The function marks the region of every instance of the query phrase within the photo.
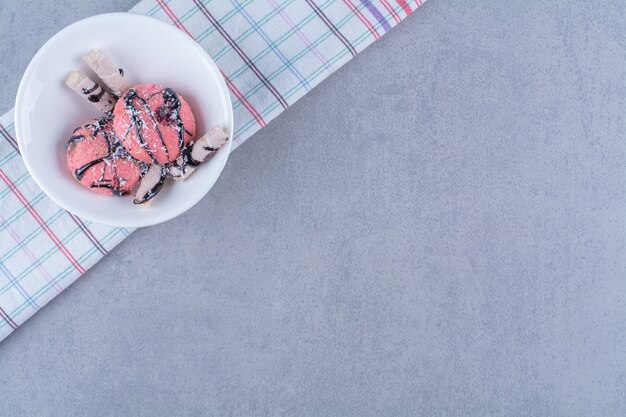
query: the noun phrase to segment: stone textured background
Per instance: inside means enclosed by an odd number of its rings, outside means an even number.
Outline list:
[[[168,223],[136,232],[79,281],[0,345],[0,416],[60,416],[254,415],[263,416],[626,416],[626,4],[622,1],[491,1],[433,0],[339,71],[236,151],[212,193],[188,213]],[[134,0],[29,2],[0,0],[0,109],[10,109],[22,71],[41,44],[63,26],[91,14],[129,9]]]

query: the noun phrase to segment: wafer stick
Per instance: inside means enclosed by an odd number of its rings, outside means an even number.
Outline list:
[[[70,72],[65,81],[65,84],[79,95],[97,108],[103,113],[108,113],[112,111],[117,99],[108,92],[103,86],[77,71]]]
[[[115,65],[107,55],[100,49],[93,49],[90,53],[83,57],[83,59],[115,96],[121,97],[131,86],[125,78],[123,70]]]
[[[143,173],[141,181],[134,198],[133,203],[142,207],[149,207],[152,203],[152,199],[162,190],[166,177],[166,168],[160,165],[149,165],[144,173]]]
[[[215,126],[206,133],[202,137],[195,141],[191,147],[184,150],[174,163],[171,164],[168,169],[169,176],[178,181],[186,180],[195,170],[198,165],[206,161],[228,141],[228,135],[224,130],[219,127]]]

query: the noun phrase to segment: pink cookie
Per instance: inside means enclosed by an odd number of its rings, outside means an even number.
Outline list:
[[[140,164],[128,156],[114,134],[113,129],[113,123],[110,116],[106,116],[100,119],[92,121],[74,130],[73,134],[68,143],[67,154],[67,164],[74,177],[85,187],[97,193],[108,195],[121,195],[129,192],[139,183],[141,176]]]
[[[114,129],[128,153],[138,160],[148,163],[164,164],[176,160],[184,146],[193,140],[196,132],[196,124],[192,110],[185,100],[172,89],[153,84],[138,84],[126,92],[118,101],[114,109]]]

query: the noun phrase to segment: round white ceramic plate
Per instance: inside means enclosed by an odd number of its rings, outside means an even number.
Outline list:
[[[131,83],[149,82],[172,87],[188,101],[196,117],[198,137],[213,125],[219,125],[228,131],[230,139],[233,134],[233,117],[232,106],[226,84],[216,64],[198,44],[176,28],[153,18],[127,13],[113,13],[90,17],[70,25],[52,37],[36,54],[27,68],[18,90],[15,109],[15,125],[17,138],[22,157],[34,180],[51,199],[65,209],[83,218],[102,224],[124,227],[136,227],[152,225],[169,220],[191,208],[210,190],[223,170],[231,148],[232,139],[209,161],[200,166],[185,182],[169,182],[148,208],[140,208],[132,204],[132,197],[116,197],[99,195],[80,186],[68,170],[65,160],[67,142],[74,128],[89,120],[99,116],[99,111],[65,86],[64,81],[68,73],[74,69],[95,77],[81,57],[94,48],[101,48],[122,68]]]

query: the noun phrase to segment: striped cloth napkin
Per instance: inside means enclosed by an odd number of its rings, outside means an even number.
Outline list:
[[[421,0],[144,0],[131,10],[171,23],[197,41],[213,58],[222,71],[233,99],[235,126],[233,150],[324,79],[389,30],[422,4]],[[108,227],[83,220],[55,205],[38,187],[22,163],[14,134],[13,115],[12,111],[0,117],[0,340],[4,339],[43,306],[78,278],[134,230]]]

